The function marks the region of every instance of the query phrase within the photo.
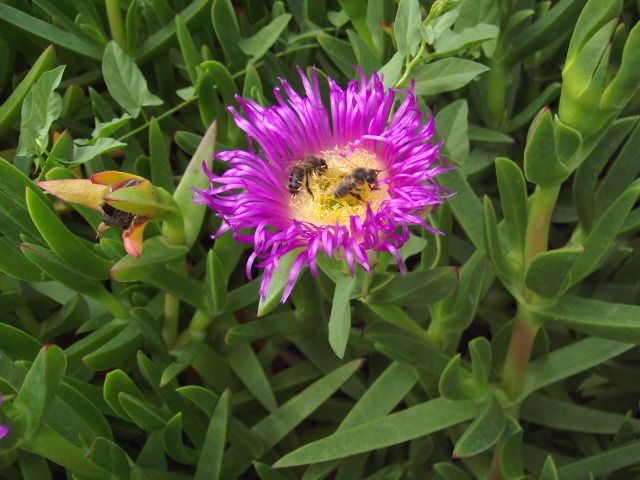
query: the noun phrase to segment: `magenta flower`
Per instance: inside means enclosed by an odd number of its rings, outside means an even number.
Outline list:
[[[424,218],[447,194],[435,184],[434,177],[448,169],[438,159],[439,143],[432,143],[434,123],[430,115],[424,116],[412,91],[385,90],[380,76],[374,72],[368,82],[359,68],[360,79],[351,81],[345,90],[329,79],[330,106],[323,105],[316,71],[312,71],[312,82],[300,70],[305,96],[299,95],[286,80],[280,79],[282,87],[273,89],[278,105],[264,107],[250,99],[237,98],[243,114],[230,107],[236,123],[247,135],[250,151],[237,150],[220,152],[215,157],[229,163],[230,168],[219,176],[207,170],[211,185],[210,189],[198,191],[197,201],[208,204],[224,221],[218,234],[230,229],[237,240],[254,244],[254,251],[247,263],[247,273],[257,258],[264,271],[260,294],[266,296],[271,277],[281,258],[290,251],[299,250],[291,267],[282,300],[288,297],[301,270],[307,265],[314,276],[317,272],[316,256],[322,252],[329,257],[344,258],[353,276],[355,263],[370,271],[370,252],[387,251],[395,257],[402,272],[404,266],[398,250],[409,238],[409,226],[416,225],[435,231]],[[404,98],[394,111],[396,94],[402,94]]]

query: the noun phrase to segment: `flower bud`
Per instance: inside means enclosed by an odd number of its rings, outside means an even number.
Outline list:
[[[142,177],[119,171],[106,171],[92,175],[90,179],[79,179],[53,180],[38,182],[39,186],[49,193],[64,201],[89,207],[102,213],[102,222],[98,228],[98,234],[113,225],[123,229],[123,240],[126,252],[134,256],[140,256],[142,252],[143,231],[150,219],[158,220],[163,219],[177,212],[176,208],[163,192],[152,185],[149,181]]]
[[[582,141],[580,133],[553,116],[548,108],[544,108],[533,121],[527,136],[524,158],[524,166],[525,174],[528,180],[539,185],[548,186],[558,185],[564,181],[577,166],[579,159],[575,157],[579,151]]]
[[[559,116],[563,123],[579,131],[585,136],[591,136],[598,132],[617,116],[640,86],[640,78],[637,74],[640,63],[637,52],[640,47],[640,25],[635,26],[625,44],[621,60],[616,57],[617,49],[613,48],[613,40],[616,44],[623,36],[623,32],[618,26],[618,16],[622,7],[622,0],[606,1],[590,0],[582,11],[571,40],[562,74],[563,83],[559,109]]]

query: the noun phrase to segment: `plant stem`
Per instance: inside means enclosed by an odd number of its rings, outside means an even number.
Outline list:
[[[163,119],[169,116],[197,100],[199,97],[195,96],[184,101],[154,118],[159,122]],[[144,130],[150,125],[148,121],[140,126],[123,135],[116,140],[122,141]]]
[[[180,310],[180,300],[171,294],[165,293],[164,304],[162,334],[166,344],[171,349],[177,336]],[[177,212],[166,219],[163,223],[162,233],[167,243],[174,245],[180,245],[184,244],[184,223],[183,218],[177,205],[175,205]],[[180,275],[187,276],[186,261],[184,257],[176,260],[168,264],[167,268],[171,271]],[[169,193],[160,189],[161,198],[165,197],[167,203],[174,201]]]
[[[502,480],[502,475],[500,467],[500,441],[496,445],[492,459],[488,476],[488,480]]]
[[[525,248],[525,255],[524,260],[526,265],[538,254],[546,251],[548,246],[548,239],[551,217],[559,194],[560,186],[545,187],[538,185],[532,196],[526,229]]]
[[[510,399],[514,401],[518,399],[524,390],[526,371],[531,355],[535,339],[541,324],[528,310],[527,306],[519,303],[517,312],[515,317],[509,345],[502,372],[502,383]],[[503,480],[499,461],[501,445],[499,441],[495,447],[488,477],[491,480]],[[516,418],[518,417],[519,403],[515,403],[511,408],[511,414]]]
[[[177,335],[178,329],[180,305],[180,300],[171,294],[165,293],[163,315],[162,335],[166,345],[171,348]]]
[[[188,330],[190,338],[196,340],[202,340],[204,337],[207,329],[213,320],[214,319],[214,315],[206,313],[200,310],[197,310],[192,318],[190,325]]]
[[[540,326],[538,319],[531,314],[526,304],[519,302],[509,346],[503,369],[502,382],[511,398],[515,400],[522,392],[524,377],[535,337]],[[558,197],[560,186],[544,186],[538,185],[531,199],[526,229],[524,259],[524,265],[527,266],[535,256],[547,250],[549,231],[552,213]],[[535,295],[523,286],[523,298],[528,302],[535,303],[536,299]]]
[[[126,36],[121,14],[120,5],[120,0],[105,0],[105,6],[112,38],[123,50],[126,50]]]
[[[502,373],[502,382],[511,399],[514,400],[518,398],[523,390],[526,370],[531,354],[536,335],[540,326],[540,322],[535,317],[529,313],[526,306],[519,304]]]
[[[419,62],[423,60],[423,53],[426,47],[426,42],[424,38],[422,38],[419,50],[413,58],[407,62],[404,73],[399,80],[395,83],[394,88],[397,88],[405,82],[408,78],[412,70]]]
[[[527,303],[536,303],[537,297],[523,285],[522,297],[525,302],[518,302],[517,312],[515,318],[507,353],[502,372],[502,383],[510,399],[514,401],[520,397],[524,388],[526,371],[531,355],[535,339],[541,323],[537,317],[531,313]],[[551,217],[559,194],[560,186],[544,186],[538,185],[531,198],[526,230],[524,256],[524,263],[525,269],[535,256],[547,250]],[[490,480],[502,480],[499,463],[500,445],[498,444],[494,451],[494,455],[489,475]],[[519,405],[517,402],[512,408],[512,414],[517,418]]]

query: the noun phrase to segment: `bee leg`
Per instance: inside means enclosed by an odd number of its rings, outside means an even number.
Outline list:
[[[308,176],[307,175],[306,182],[306,188],[309,193],[314,201],[315,199],[312,190],[310,189]]]
[[[353,196],[362,202],[364,202],[364,200],[360,194],[355,192],[351,192],[352,197]]]

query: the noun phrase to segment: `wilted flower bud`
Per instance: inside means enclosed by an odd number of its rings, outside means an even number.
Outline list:
[[[83,205],[101,212],[102,216],[102,222],[98,228],[98,234],[112,226],[122,227],[123,231],[122,236],[126,252],[134,256],[140,256],[142,252],[143,231],[147,224],[152,218],[157,220],[174,210],[171,206],[165,205],[158,199],[158,190],[147,180],[142,177],[119,171],[106,171],[92,175],[90,179],[78,179],[54,180],[38,182],[39,186],[49,193],[64,201],[77,204]]]

